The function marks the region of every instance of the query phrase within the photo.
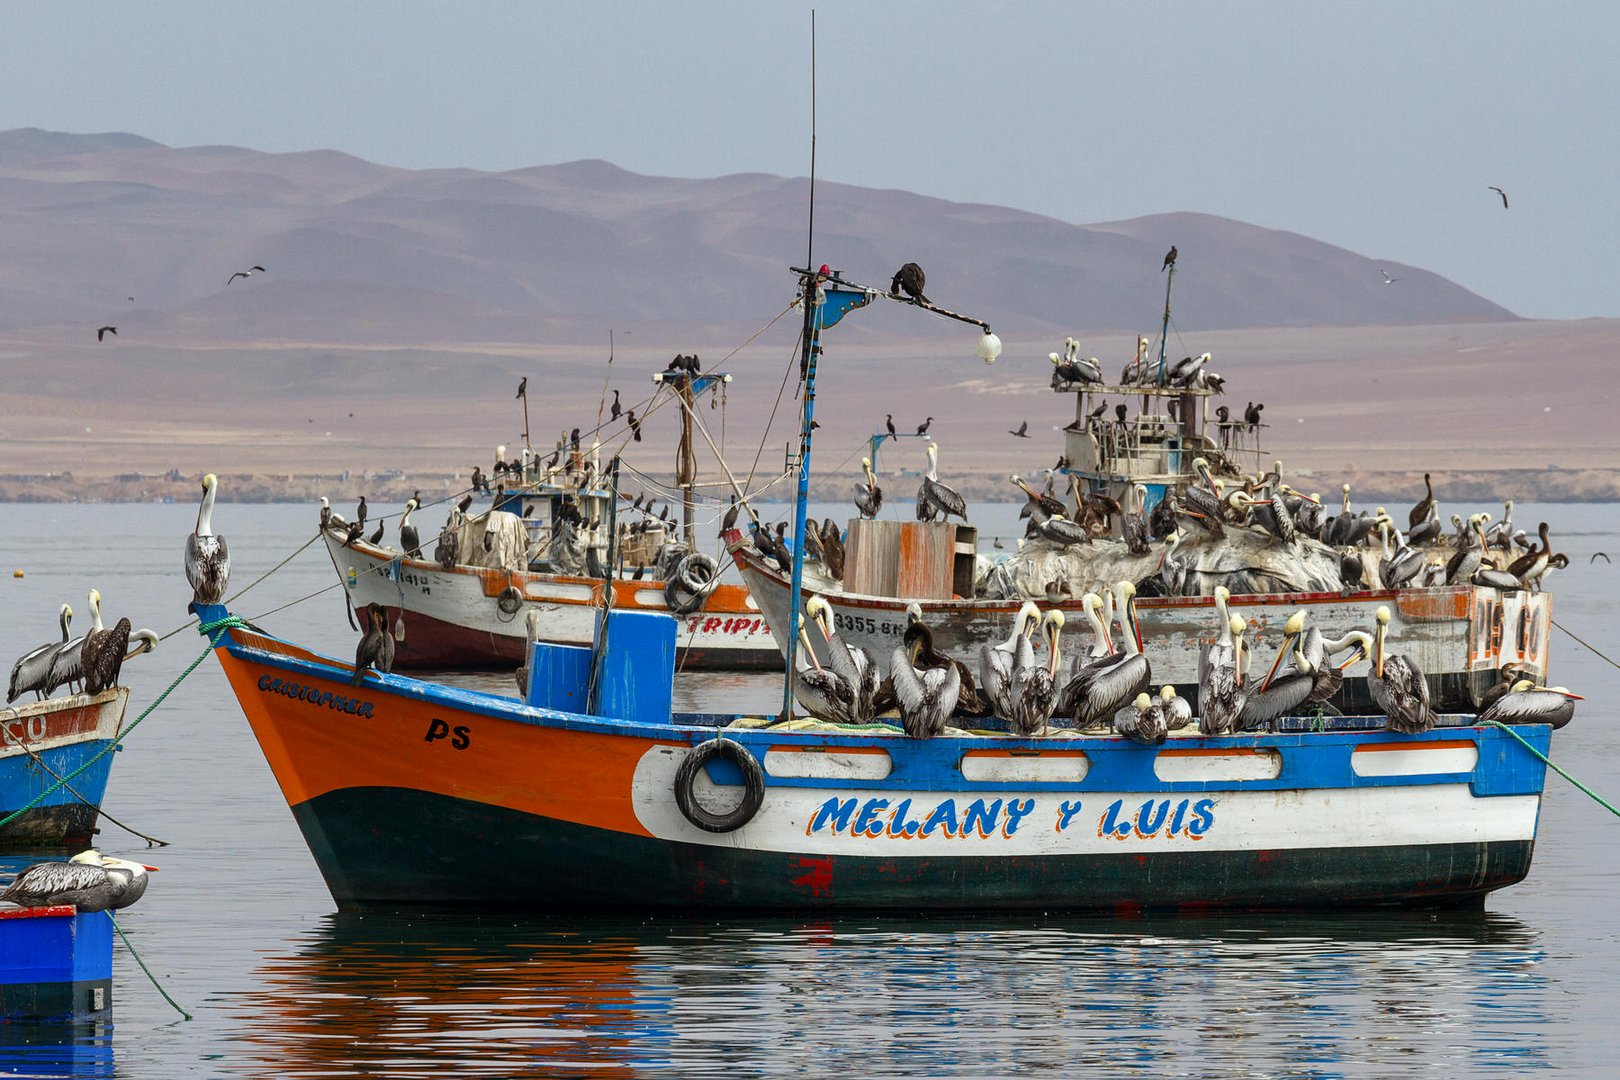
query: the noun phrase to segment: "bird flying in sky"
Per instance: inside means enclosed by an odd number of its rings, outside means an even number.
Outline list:
[[[107,325],[98,328],[97,333],[98,342],[102,341],[107,333],[117,334],[117,330],[116,326]]]
[[[1489,189],[1498,193],[1502,200],[1504,209],[1508,209],[1508,197],[1505,191],[1499,187],[1489,186]]]

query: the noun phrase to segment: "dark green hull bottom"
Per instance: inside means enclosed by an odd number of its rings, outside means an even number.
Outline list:
[[[946,910],[955,909],[1114,911],[1321,908],[1352,906],[1479,907],[1488,892],[1522,881],[1530,868],[1533,841],[1257,851],[1133,851],[1117,855],[912,857],[906,858],[811,855],[670,842],[540,818],[515,811],[409,790],[369,788],[338,791],[295,807],[293,811],[336,902],[344,910],[438,907],[545,910],[590,909]]]

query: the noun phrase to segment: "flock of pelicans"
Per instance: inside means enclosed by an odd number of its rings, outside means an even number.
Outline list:
[[[1046,734],[1053,724],[1085,732],[1111,727],[1116,734],[1150,745],[1162,744],[1170,732],[1196,724],[1206,737],[1272,729],[1280,717],[1326,710],[1352,664],[1370,662],[1369,690],[1393,731],[1418,734],[1436,725],[1424,676],[1411,659],[1385,649],[1390,609],[1378,607],[1373,627],[1329,639],[1298,612],[1287,621],[1281,645],[1262,679],[1252,678],[1243,617],[1230,613],[1226,589],[1216,589],[1217,637],[1200,655],[1197,717],[1189,702],[1168,684],[1152,695],[1152,675],[1135,612],[1136,588],[1121,580],[1104,597],[1090,592],[1080,600],[1092,633],[1091,648],[1076,653],[1065,673],[1061,643],[1066,618],[1060,610],[1041,611],[1034,602],[1023,603],[1007,640],[982,647],[977,674],[964,662],[938,651],[917,603],[908,607],[908,624],[882,683],[870,654],[833,631],[831,607],[824,597],[812,596],[805,605],[806,620],[819,628],[828,660],[820,662],[804,625],[794,694],[814,717],[839,724],[866,725],[895,710],[907,735],[924,739],[942,734],[956,717],[1003,717],[1013,734],[1028,737]],[[1500,682],[1484,696],[1478,722],[1566,724],[1579,696],[1562,687],[1543,688],[1505,668]],[[1038,660],[1034,640],[1038,633],[1047,654]]]

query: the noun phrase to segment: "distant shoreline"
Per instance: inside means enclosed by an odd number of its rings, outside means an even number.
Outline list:
[[[336,504],[354,501],[361,493],[376,504],[402,503],[419,490],[427,503],[465,493],[467,478],[439,473],[392,472],[385,475],[223,475],[220,501],[251,504],[317,504],[323,495]],[[1508,499],[1547,503],[1620,503],[1620,469],[1542,469],[1433,470],[1431,479],[1440,502],[1490,503]],[[197,477],[125,475],[104,477],[0,474],[0,504],[68,504],[192,503],[199,497]],[[1284,477],[1298,490],[1318,493],[1331,514],[1339,507],[1342,483],[1350,483],[1352,501],[1360,507],[1372,502],[1401,506],[1417,503],[1424,493],[1422,470],[1348,470],[1331,475],[1315,470]],[[992,503],[1022,502],[1002,473],[956,473],[947,478],[969,501]],[[824,474],[811,482],[811,499],[829,503],[846,497],[858,474]],[[909,500],[916,480],[910,475],[879,477],[890,499]],[[710,492],[720,491],[709,478],[704,484]]]

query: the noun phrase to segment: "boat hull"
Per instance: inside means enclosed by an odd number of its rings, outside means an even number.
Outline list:
[[[328,552],[356,611],[375,601],[387,608],[390,625],[403,614],[407,637],[396,649],[395,667],[400,670],[467,669],[516,667],[524,662],[527,611],[540,612],[542,640],[555,644],[590,645],[601,604],[601,580],[552,574],[511,572],[464,566],[447,571],[432,561],[399,558],[398,553],[359,541],[346,547],[341,536],[329,530],[322,533]],[[701,610],[679,617],[678,664],[688,670],[781,670],[782,659],[763,617],[742,585],[721,584],[710,594]],[[670,613],[662,582],[621,580],[614,582],[616,608]],[[502,611],[498,601],[506,588],[516,589],[522,600],[513,612]]]
[[[510,699],[388,675],[351,686],[345,665],[239,628],[217,654],[337,905],[343,910],[451,906],[475,908],[1109,910],[1472,904],[1529,873],[1545,767],[1507,733],[1460,724],[1413,737],[1376,730],[1291,731],[1210,739],[1180,736],[1155,749],[1112,737],[1015,738],[991,732],[923,741],[883,734],[729,728],[723,733],[761,764],[762,790],[757,811],[734,832],[709,832],[685,818],[674,795],[686,757],[717,736],[713,716],[639,724],[528,707]],[[741,795],[742,774],[732,765],[714,761],[691,772],[694,798],[724,805]],[[1551,732],[1540,725],[1518,731],[1545,753]]]
[[[108,912],[79,913],[72,905],[0,909],[0,1022],[71,1023],[96,1019],[111,1010],[112,922]]]
[[[21,810],[19,815],[0,827],[0,848],[87,846],[95,832],[100,805],[109,778],[113,755],[106,753],[68,783],[53,790],[59,777],[65,777],[101,754],[118,735],[129,696],[128,688],[116,687],[93,697],[78,695],[0,709],[0,821]]]
[[[1501,665],[1511,664],[1544,683],[1548,664],[1552,596],[1546,593],[1504,593],[1486,588],[1463,586],[1412,590],[1232,596],[1230,609],[1248,622],[1248,639],[1257,663],[1269,665],[1290,615],[1303,610],[1310,624],[1331,639],[1353,629],[1372,631],[1378,607],[1391,609],[1387,650],[1411,658],[1425,674],[1435,709],[1474,710],[1482,694],[1498,681]],[[1135,606],[1155,685],[1172,684],[1197,707],[1199,656],[1214,639],[1216,618],[1212,597],[1141,597]],[[977,667],[982,648],[1007,639],[1022,601],[957,600],[920,602],[937,647]],[[817,591],[831,606],[835,630],[847,641],[866,649],[886,674],[889,659],[907,625],[907,600],[804,588],[801,601]],[[738,536],[729,542],[733,558],[770,625],[780,628],[777,644],[785,656],[790,583],[785,575],[761,561]],[[1363,666],[1349,670],[1334,704],[1344,713],[1376,712]],[[1091,645],[1083,608],[1077,597],[1056,605],[1067,617],[1066,656]]]

